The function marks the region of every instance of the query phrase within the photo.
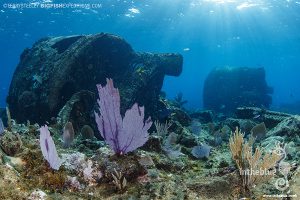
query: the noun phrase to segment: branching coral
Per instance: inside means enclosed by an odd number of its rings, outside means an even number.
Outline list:
[[[156,120],[154,123],[156,130],[155,134],[158,136],[160,136],[164,138],[165,137],[168,135],[168,130],[172,125],[174,123],[166,121],[165,123],[160,123],[160,122]]]
[[[235,131],[232,135],[229,141],[229,144],[233,160],[236,162],[238,168],[242,179],[244,188],[249,189],[253,186],[260,183],[266,182],[272,178],[275,174],[275,167],[280,158],[280,156],[274,152],[270,153],[265,153],[257,147],[253,153],[252,148],[253,142],[253,138],[251,138],[247,141],[244,141],[244,135],[237,127]]]
[[[111,174],[113,178],[113,181],[112,181],[116,187],[117,187],[119,191],[124,191],[124,189],[125,189],[127,185],[127,181],[126,179],[121,172],[119,172],[115,169],[114,168],[114,173]]]

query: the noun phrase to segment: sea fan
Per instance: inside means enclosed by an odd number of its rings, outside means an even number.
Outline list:
[[[192,150],[192,155],[197,158],[199,159],[204,158],[208,158],[211,150],[211,147],[206,144],[205,144],[198,146],[194,146]]]
[[[101,115],[95,113],[96,122],[98,126],[99,131],[107,144],[113,149],[115,153],[120,155],[125,154],[136,149],[141,146],[145,144],[148,139],[149,135],[148,130],[151,127],[152,123],[150,116],[144,123],[144,107],[140,107],[136,104],[133,105],[131,109],[127,110],[123,119],[122,118],[120,112],[120,97],[118,89],[114,88],[112,79],[107,79],[107,84],[104,88],[100,85],[97,85],[98,90],[100,99],[98,100],[99,110]]]
[[[178,135],[173,132],[171,133],[170,133],[164,142],[163,146],[163,150],[168,157],[172,159],[175,159],[179,157],[184,155],[181,151],[181,147],[180,145],[176,145]]]
[[[64,148],[69,148],[74,139],[75,135],[74,129],[72,124],[71,122],[67,122],[64,127],[63,132],[63,136]]]
[[[61,161],[59,157],[58,156],[55,145],[48,129],[47,125],[40,127],[40,145],[42,153],[44,157],[48,162],[51,168],[57,170],[58,170],[61,165]]]

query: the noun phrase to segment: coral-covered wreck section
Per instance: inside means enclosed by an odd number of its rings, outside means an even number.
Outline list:
[[[22,54],[10,86],[9,94],[7,99],[13,118],[21,122],[28,120],[43,123],[52,117],[56,117],[59,112],[69,100],[79,99],[69,112],[81,113],[83,115],[89,116],[93,110],[92,101],[95,105],[96,84],[104,84],[107,77],[112,78],[117,86],[120,90],[122,104],[121,109],[122,114],[136,102],[140,105],[146,107],[149,115],[157,109],[157,105],[159,93],[162,86],[165,75],[176,76],[180,76],[182,69],[183,59],[180,54],[165,54],[137,53],[132,48],[124,39],[114,35],[101,33],[102,34],[62,37],[55,37],[42,39],[35,43],[31,49],[26,49]],[[79,107],[78,110],[72,110],[74,107]],[[84,119],[81,121],[87,121],[92,119]]]
[[[207,77],[204,84],[203,95],[203,103],[205,108],[208,109],[227,114],[232,114],[236,108],[242,106],[261,107],[268,108],[272,102],[272,97],[273,89],[267,85],[265,72],[264,68],[235,67],[219,67],[211,71]]]

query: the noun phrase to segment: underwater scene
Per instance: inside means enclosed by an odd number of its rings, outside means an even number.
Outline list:
[[[0,0],[0,200],[185,200],[300,200],[300,0]]]

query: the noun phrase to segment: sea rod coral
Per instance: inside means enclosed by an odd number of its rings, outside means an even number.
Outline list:
[[[107,144],[111,147],[116,154],[121,155],[133,151],[139,147],[145,144],[148,139],[149,135],[148,130],[151,127],[152,123],[150,116],[144,123],[144,107],[139,107],[136,102],[131,108],[126,111],[123,120],[120,113],[120,97],[118,89],[114,88],[113,81],[112,79],[107,79],[107,85],[103,87],[101,85],[97,85],[99,96],[98,104],[99,106],[100,115],[95,112],[96,121],[99,131]]]
[[[250,138],[249,141],[244,141],[244,134],[237,127],[235,131],[231,136],[229,141],[229,145],[233,160],[235,161],[240,173],[244,188],[249,190],[255,185],[269,181],[275,174],[275,167],[277,163],[281,158],[276,152],[268,153],[264,152],[258,147],[256,147],[253,154],[253,138]]]

